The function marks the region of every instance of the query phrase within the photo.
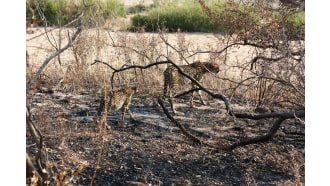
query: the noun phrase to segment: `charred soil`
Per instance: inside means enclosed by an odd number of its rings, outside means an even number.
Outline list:
[[[48,158],[57,172],[65,172],[69,176],[82,164],[86,165],[71,182],[75,185],[89,185],[96,168],[96,176],[93,185],[135,185],[139,184],[154,185],[249,185],[253,184],[262,185],[304,184],[305,127],[294,120],[285,120],[276,134],[270,141],[237,148],[230,152],[219,152],[211,148],[192,144],[166,116],[157,103],[157,98],[146,95],[135,95],[130,106],[131,112],[135,116],[136,122],[126,116],[126,127],[120,127],[115,123],[119,120],[121,112],[119,111],[108,114],[107,123],[111,128],[102,133],[102,129],[92,120],[99,103],[99,92],[88,90],[76,92],[50,91],[33,90],[27,96],[35,122],[42,132],[49,156]],[[251,137],[266,134],[275,119],[267,119],[255,121],[246,119],[239,119],[229,116],[226,112],[224,103],[219,100],[208,100],[211,105],[203,106],[196,100],[196,108],[189,108],[189,97],[176,99],[178,111],[185,114],[175,117],[189,132],[205,142],[216,145],[230,144],[245,137]],[[27,133],[27,151],[35,154],[37,149]],[[252,109],[234,103],[233,107],[238,112],[252,112]],[[101,151],[99,165],[96,167],[98,156]],[[165,102],[168,109],[169,104]]]

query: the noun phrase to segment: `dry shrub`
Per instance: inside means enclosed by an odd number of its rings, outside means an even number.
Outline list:
[[[46,180],[45,179],[43,184],[46,186],[57,185],[63,185],[72,186],[76,184],[77,180],[78,179],[79,179],[78,175],[80,174],[87,165],[86,163],[81,163],[76,167],[74,169],[68,168],[62,168],[66,166],[64,162],[66,161],[62,161],[63,164],[59,165],[53,162],[48,162],[47,166],[47,170],[51,170],[51,175],[53,175]],[[33,176],[29,177],[25,184],[28,186],[35,186],[39,185],[38,182],[38,177],[37,177],[34,172]]]
[[[159,55],[158,53],[161,49],[159,45],[158,47],[159,39],[156,34],[150,36],[142,32],[138,32],[134,34],[126,32],[119,33],[109,34],[111,42],[111,46],[114,47],[114,52],[116,57],[116,61],[108,62],[112,67],[117,69],[134,65],[143,66],[147,65],[156,61]],[[162,76],[160,76],[161,68],[163,67],[151,67],[151,68],[142,70],[138,69],[132,69],[122,72],[116,73],[114,77],[114,86],[129,85],[136,84],[140,87],[139,91],[141,94],[148,93],[148,94],[157,92],[158,87],[159,89],[159,84],[162,80]]]
[[[285,59],[274,61],[260,60],[257,64],[249,63],[248,66],[243,66],[239,67],[245,75],[242,76],[238,81],[234,87],[239,87],[234,91],[232,93],[232,97],[239,97],[243,96],[249,99],[256,107],[260,107],[266,105],[288,106],[295,107],[304,107],[304,91],[305,87],[304,82],[304,66],[303,62],[287,58],[283,58]],[[266,56],[267,54],[263,53],[260,55]]]
[[[304,105],[299,103],[304,103],[304,93],[298,95],[296,90],[304,90],[304,63],[287,58],[276,61],[269,61],[260,59],[253,61],[256,56],[263,56],[266,58],[275,58],[279,56],[274,50],[264,50],[251,47],[231,47],[223,52],[216,52],[223,50],[227,43],[231,43],[236,42],[236,38],[229,36],[223,36],[213,35],[215,40],[216,45],[210,43],[203,47],[208,49],[211,52],[198,53],[198,51],[206,50],[197,45],[195,40],[190,40],[186,33],[181,32],[169,34],[164,31],[158,34],[146,33],[142,30],[136,33],[122,32],[113,32],[97,29],[88,29],[83,32],[72,48],[72,52],[63,60],[61,65],[54,61],[52,68],[46,68],[42,78],[46,81],[48,85],[58,85],[62,90],[71,91],[76,91],[87,88],[99,89],[103,86],[102,84],[104,76],[108,86],[111,86],[111,78],[113,74],[113,70],[103,64],[90,65],[96,59],[100,59],[116,69],[133,65],[138,65],[143,66],[158,61],[165,60],[159,56],[174,56],[180,65],[193,62],[198,60],[214,62],[220,64],[220,71],[217,75],[207,74],[202,81],[203,85],[210,89],[229,96],[232,101],[241,101],[255,106],[274,105],[286,106],[290,105],[299,106]],[[115,74],[113,87],[116,88],[136,84],[140,87],[140,94],[158,95],[162,94],[163,84],[163,75],[166,65],[158,65],[145,70],[133,69]],[[297,42],[293,42],[290,47],[295,50],[304,47],[304,43]],[[238,51],[248,51],[248,53],[244,54],[245,58],[236,58],[232,56]],[[37,66],[32,63],[27,69],[27,76],[29,76]]]
[[[62,69],[63,73],[59,76],[61,79],[59,83],[60,89],[68,91],[75,91],[87,88],[100,87],[103,78],[103,74],[107,72],[97,66],[92,66],[90,65],[93,59],[97,57],[102,55],[103,48],[106,46],[106,42],[98,29],[93,30],[87,29],[82,32],[80,36],[77,40],[72,47],[72,52],[73,58],[65,64],[64,67],[59,67]]]
[[[305,49],[304,34],[304,21],[299,21],[301,17],[301,12],[297,9],[286,7],[282,5],[275,11],[269,2],[265,1],[250,2],[244,1],[229,1],[225,3],[224,10],[229,13],[219,17],[219,11],[211,9],[205,1],[199,0],[204,11],[217,22],[222,23],[228,28],[225,37],[225,42],[227,46],[231,46],[224,51],[226,53],[235,47],[240,47],[247,46],[251,48],[250,58],[237,60],[237,63],[227,63],[232,72],[237,73],[235,78],[227,76],[230,86],[226,88],[231,91],[230,96],[232,100],[240,100],[243,96],[246,100],[245,103],[251,102],[254,106],[259,107],[266,105],[290,107],[294,109],[303,109],[305,96],[305,64],[304,57]],[[295,26],[289,26],[297,22]],[[234,30],[229,29],[234,27]],[[299,32],[301,34],[294,34]]]

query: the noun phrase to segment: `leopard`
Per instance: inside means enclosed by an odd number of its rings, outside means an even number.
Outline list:
[[[179,86],[182,86],[190,83],[192,88],[196,88],[196,85],[190,80],[179,72],[179,71],[175,66],[171,65],[166,68],[166,69],[163,74],[164,78],[164,83],[163,96],[162,98],[164,102],[167,96],[168,97],[171,108],[174,115],[178,114],[178,112],[175,107],[174,102],[174,96],[175,96]],[[217,63],[209,62],[204,62],[196,61],[192,63],[187,65],[179,65],[182,71],[189,75],[197,81],[200,82],[205,74],[208,73],[212,73],[217,74],[220,70],[219,66]],[[190,107],[194,108],[194,99],[196,91],[193,91],[190,96]],[[200,100],[203,105],[207,105],[206,104],[201,95],[201,93],[199,89],[197,92]]]
[[[97,110],[97,116],[102,116],[100,115],[105,114],[107,115],[111,110],[111,112],[116,111],[120,109],[122,109],[121,115],[121,119],[119,122],[119,126],[123,127],[125,123],[125,117],[126,111],[129,115],[133,122],[135,119],[129,108],[133,96],[137,93],[139,87],[135,86],[130,86],[132,87],[127,87],[115,90],[107,91],[106,92],[106,96],[104,96],[105,92],[103,89],[100,99],[100,102],[99,107]]]

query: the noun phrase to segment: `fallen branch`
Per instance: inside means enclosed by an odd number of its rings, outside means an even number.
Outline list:
[[[228,146],[220,147],[219,150],[230,151],[231,151],[238,147],[245,146],[251,144],[265,142],[271,139],[272,137],[276,132],[280,126],[283,121],[287,119],[287,118],[282,117],[278,119],[277,119],[272,127],[266,135],[260,136],[253,138],[251,138],[243,139],[233,144]]]
[[[161,98],[158,98],[158,102],[161,106],[165,114],[181,131],[193,144],[204,145],[212,148],[216,148],[216,146],[214,146],[205,142],[204,142],[197,137],[192,134],[189,132],[174,118],[173,117],[165,107],[163,102]]]
[[[222,147],[218,147],[222,150],[226,151],[230,151],[238,147],[245,146],[251,144],[269,141],[277,131],[282,122],[287,119],[293,119],[299,117],[305,117],[305,113],[304,109],[299,111],[293,112],[284,112],[278,113],[278,112],[262,114],[245,114],[247,113],[240,114],[236,114],[234,115],[238,118],[244,118],[256,120],[264,119],[269,118],[278,118],[273,125],[267,134],[262,136],[258,136],[254,138],[251,138],[243,139],[231,145]]]
[[[305,117],[305,111],[303,110],[299,110],[301,111],[291,112],[277,112],[261,114],[236,113],[235,116],[238,118],[243,118],[257,120],[271,118],[279,118],[290,119],[298,117]]]

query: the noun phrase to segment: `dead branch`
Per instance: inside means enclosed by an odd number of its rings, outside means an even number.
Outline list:
[[[297,116],[294,112],[294,118],[299,121],[302,125],[305,125],[305,121],[302,120],[301,117]],[[303,115],[303,117],[304,117],[304,116]]]
[[[158,61],[160,62],[151,63],[145,66],[135,65],[130,66],[118,69],[114,68],[110,65],[107,63],[103,62],[99,60],[94,60],[94,63],[90,64],[92,65],[99,62],[106,65],[112,69],[114,71],[111,78],[112,89],[113,87],[113,81],[115,73],[121,72],[129,69],[136,68],[142,69],[146,69],[150,67],[162,64],[167,64],[169,63],[178,69],[179,73],[181,74],[190,80],[195,84],[202,90],[214,98],[219,99],[220,99],[225,102],[227,112],[230,113],[230,107],[229,109],[230,104],[228,99],[225,95],[217,93],[214,93],[204,87],[197,81],[188,74],[183,71],[172,58],[168,57],[165,57],[168,59],[165,61]],[[234,114],[232,113],[231,113],[232,115]]]
[[[291,112],[277,112],[261,114],[257,114],[241,113],[235,113],[236,118],[243,118],[257,120],[271,118],[277,118],[292,119],[298,117],[305,117],[305,110],[299,110],[301,111]]]
[[[206,54],[211,53],[220,54],[224,52],[225,52],[232,47],[239,46],[250,46],[262,49],[274,48],[274,46],[272,45],[267,46],[259,45],[253,43],[245,42],[241,43],[243,42],[237,42],[233,43],[230,44],[228,42],[227,45],[223,48],[221,50],[215,51],[197,51],[193,53],[186,57],[187,58],[189,58],[197,54]]]
[[[152,67],[152,66],[156,66],[162,64],[166,64],[170,62],[166,61],[161,61],[149,64],[145,66],[136,65],[126,66],[128,67],[123,66],[122,68],[118,69],[115,68],[108,64],[108,63],[100,61],[101,60],[94,60],[94,63],[90,64],[93,65],[97,63],[101,63],[107,66],[113,70],[114,71],[111,78],[111,86],[112,90],[114,88],[113,86],[114,78],[115,74],[120,72],[125,71],[129,69],[135,69],[137,68],[143,70],[141,69],[146,69]]]
[[[230,100],[232,99],[237,89],[244,85],[245,86],[251,86],[243,83],[246,83],[244,82],[251,80],[251,79],[255,79],[258,77],[256,76],[251,76],[253,77],[248,77],[244,79],[239,82],[235,82],[237,85],[235,87],[231,88],[232,90],[232,92],[229,99]]]
[[[269,80],[273,80],[273,81],[281,83],[281,85],[290,87],[294,89],[300,96],[305,97],[305,94],[301,91],[292,83],[286,80],[278,78],[274,78],[269,76],[257,75],[258,78],[261,78]]]
[[[49,175],[48,174],[46,163],[48,161],[47,158],[48,156],[43,143],[43,139],[42,135],[40,131],[35,125],[31,118],[32,116],[29,108],[27,105],[26,122],[26,123],[32,136],[38,147],[38,154],[36,158],[37,166],[38,164],[38,169],[36,169],[27,153],[27,155],[26,159],[27,163],[27,168],[31,172],[27,173],[27,177],[29,174],[30,176],[32,171],[34,171],[34,174],[42,181],[47,179]]]
[[[250,71],[251,70],[252,70],[254,66],[256,66],[257,61],[260,59],[262,60],[275,62],[280,60],[286,57],[282,56],[277,58],[270,58],[263,56],[257,56],[253,58],[250,63],[251,63]]]
[[[165,45],[170,47],[171,48],[179,54],[181,59],[183,59],[188,65],[189,63],[180,51],[177,49],[166,40],[163,34],[160,34],[161,41],[162,40],[165,44]]]
[[[48,177],[48,172],[46,167],[47,157],[47,153],[45,149],[43,144],[42,135],[40,131],[35,125],[32,121],[29,107],[27,106],[26,120],[29,130],[32,135],[33,138],[38,146],[38,155],[36,159],[39,169],[37,172],[42,175],[43,180],[46,180]],[[50,61],[61,53],[63,52],[70,47],[79,35],[79,34],[82,30],[82,26],[79,26],[77,30],[67,45],[62,48],[48,57],[40,67],[36,74],[33,77],[26,85],[26,89],[27,93],[29,91],[31,86],[38,78]],[[28,161],[27,164],[29,163]]]
[[[276,133],[280,126],[283,121],[287,119],[291,119],[299,117],[305,117],[305,113],[304,109],[296,112],[283,112],[279,113],[275,112],[273,113],[259,114],[258,115],[254,114],[249,114],[243,113],[245,114],[240,114],[236,113],[235,116],[238,118],[246,118],[256,120],[270,118],[278,118],[270,129],[266,135],[258,136],[254,138],[249,138],[243,139],[233,144],[228,146],[220,147],[221,151],[222,150],[230,151],[238,147],[245,146],[251,144],[265,142],[271,139],[275,133]]]
[[[219,147],[220,149],[218,150],[231,151],[235,149],[235,148],[245,146],[251,144],[265,142],[271,139],[272,137],[276,132],[280,126],[283,121],[287,119],[288,118],[282,117],[280,117],[280,118],[276,120],[274,124],[266,135],[260,136],[253,138],[251,138],[243,139],[231,145],[227,146]]]
[[[158,98],[158,102],[161,106],[165,114],[181,131],[193,144],[202,145],[204,145],[212,148],[216,148],[216,146],[214,146],[205,142],[204,142],[197,137],[192,134],[185,129],[178,121],[173,118],[173,117],[165,107],[163,102],[161,98]]]
[[[65,46],[54,53],[47,58],[40,67],[36,74],[33,77],[27,84],[26,91],[28,92],[31,86],[38,78],[45,68],[53,58],[54,58],[66,50],[70,47],[71,47],[74,42],[78,37],[82,30],[82,26],[80,25],[77,30],[69,41]]]
[[[27,105],[26,115],[26,119],[27,125],[29,129],[30,133],[34,139],[36,139],[40,138],[41,134],[40,130],[38,130],[38,129],[34,124],[31,117],[32,117],[30,110],[30,109]],[[40,140],[35,140],[38,147],[40,147],[42,142],[42,139],[38,139]]]
[[[113,71],[117,71],[118,70],[112,67],[112,66],[105,62],[103,62],[99,60],[94,60],[94,63],[90,64],[93,65],[97,63],[101,63],[107,66],[113,70]]]

